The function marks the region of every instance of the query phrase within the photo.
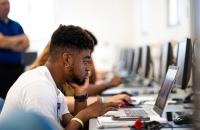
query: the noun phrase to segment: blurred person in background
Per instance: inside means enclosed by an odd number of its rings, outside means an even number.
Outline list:
[[[19,52],[24,52],[29,46],[29,40],[27,36],[25,34],[22,27],[19,23],[8,18],[8,15],[10,11],[10,4],[8,0],[0,0],[0,53]],[[8,63],[4,62],[2,57],[0,57],[0,80],[1,78],[0,85],[0,97],[5,98],[6,95],[8,90],[11,86],[16,80],[20,74],[24,71],[24,66],[20,64],[14,63]],[[14,55],[11,60],[15,60],[16,58]]]

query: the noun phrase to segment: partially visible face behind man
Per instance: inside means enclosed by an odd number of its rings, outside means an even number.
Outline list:
[[[8,0],[0,0],[0,18],[4,20],[8,18],[8,14],[10,10],[10,4]]]
[[[91,64],[91,57],[90,52],[91,54],[90,50],[80,50],[82,51],[77,51],[73,53],[73,64],[71,66],[71,82],[75,83],[79,85],[83,85],[86,79],[89,74],[90,69],[91,65],[90,62]]]

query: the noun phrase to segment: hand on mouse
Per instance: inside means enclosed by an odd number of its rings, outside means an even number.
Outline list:
[[[126,94],[120,94],[113,96],[109,97],[105,97],[106,102],[112,102],[120,104],[121,103],[131,103],[131,99],[130,96],[129,96]]]

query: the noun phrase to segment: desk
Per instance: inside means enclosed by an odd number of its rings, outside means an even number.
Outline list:
[[[106,95],[113,95],[118,94],[124,92],[134,96],[141,95],[157,94],[159,92],[160,86],[157,84],[152,87],[140,86],[134,86],[121,84],[120,86],[116,87],[106,90],[101,94]]]
[[[163,112],[163,116],[165,116],[165,113],[169,111],[171,112],[184,111],[189,111],[187,112],[191,111],[188,109],[184,109],[183,105],[182,104],[180,105],[170,105],[166,106],[165,112]],[[98,129],[97,126],[97,120],[96,118],[94,119],[90,119],[89,122],[89,130],[100,130],[102,129]],[[109,128],[107,129],[103,129],[106,130],[128,130],[131,128]],[[192,130],[192,128],[173,128],[173,130]],[[162,128],[162,130],[171,130],[171,128]]]
[[[158,97],[157,96],[158,92],[160,88],[160,85],[156,85],[153,87],[148,87],[142,86],[140,87],[136,86],[130,87],[132,86],[126,87],[122,85],[120,87],[111,89],[103,93],[106,94],[111,94],[120,92],[125,91],[132,93],[132,92],[137,91],[139,96],[145,96],[150,95]],[[190,109],[186,109],[184,108],[184,104],[179,104],[181,105],[175,104],[168,104],[170,105],[166,105],[166,107],[163,113],[163,116],[161,117],[165,118],[166,116],[166,112],[175,112],[173,113],[180,112],[188,112],[192,110]],[[183,98],[187,95],[186,93],[182,91],[176,90],[176,93],[171,93],[168,98],[168,101],[172,100],[174,98],[178,98],[185,99]],[[97,120],[95,119],[91,119],[89,122],[89,130],[98,130],[97,127]],[[188,128],[189,127],[190,126],[185,126],[187,128],[183,128],[184,127],[182,126],[177,126],[175,127],[180,127],[178,128],[174,128],[172,129],[179,130],[190,130],[193,128]],[[105,129],[108,130],[128,130],[131,128],[108,128],[110,129]],[[163,128],[163,130],[171,130],[172,128],[167,128]],[[149,92],[153,91],[153,93],[146,94],[146,91]],[[148,107],[146,106],[145,105],[149,105],[150,104],[144,104],[144,106],[144,107]],[[152,102],[154,104],[151,104],[151,105],[155,104]],[[134,99],[135,95],[133,98]],[[170,124],[172,123],[171,121]]]
[[[95,119],[90,119],[89,124],[89,130],[130,130],[130,128],[116,128],[102,129],[97,129],[97,120]],[[192,128],[173,128],[173,130],[187,130],[192,130]],[[163,128],[160,130],[172,130],[171,128]]]

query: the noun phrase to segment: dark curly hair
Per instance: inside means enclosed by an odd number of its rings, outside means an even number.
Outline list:
[[[85,29],[85,30],[89,35],[92,39],[94,43],[94,46],[96,46],[98,42],[96,38],[93,33],[88,30]]]
[[[69,25],[68,26],[64,25],[60,25],[56,31],[53,34],[51,38],[50,48],[49,53],[49,55],[54,55],[60,53],[65,50],[68,49],[77,49],[82,50],[86,49],[93,50],[94,46],[94,42],[90,35],[80,27],[79,26]]]

